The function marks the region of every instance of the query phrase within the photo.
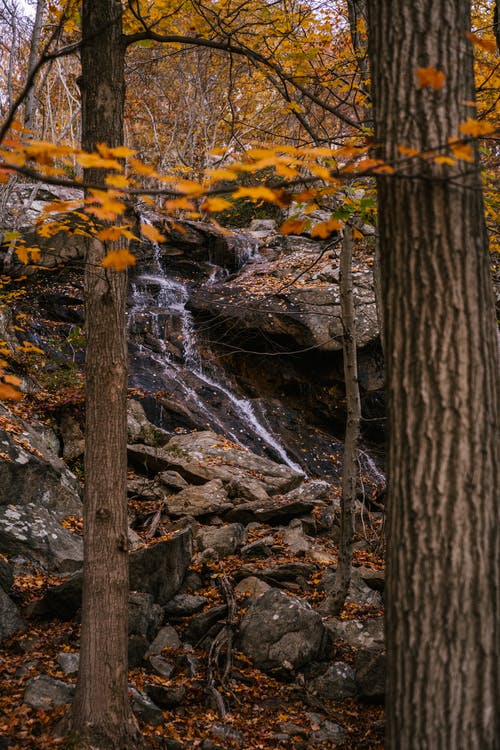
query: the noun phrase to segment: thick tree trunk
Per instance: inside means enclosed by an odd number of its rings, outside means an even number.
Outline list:
[[[126,478],[126,418],[127,362],[125,315],[127,273],[102,268],[101,262],[107,248],[99,241],[93,238],[88,244],[85,282],[87,346],[86,353],[86,420],[84,528],[84,572],[80,664],[77,688],[73,708],[73,731],[79,746],[108,750],[140,747],[135,719],[130,710],[127,691],[128,661],[128,556]],[[83,147],[90,152],[101,142],[113,147],[122,144],[124,93],[124,48],[121,35],[121,4],[110,0],[86,0],[82,8],[82,24],[84,43],[82,49],[82,121]],[[85,177],[93,182],[103,180],[102,170],[89,170]]]
[[[415,158],[394,177],[379,176],[379,217],[385,321],[389,443],[388,476],[387,645],[388,653],[387,746],[393,750],[492,750],[500,747],[500,641],[499,470],[497,349],[493,300],[488,270],[488,245],[484,220],[480,177],[476,155],[473,162],[461,161],[454,168]],[[383,0],[369,4],[369,35],[376,136],[382,158],[397,161],[399,145],[424,151],[440,146],[459,133],[459,124],[475,114],[472,54],[465,32],[470,28],[469,3],[462,0]],[[418,87],[415,72],[419,67],[434,67],[446,74],[443,88]]]

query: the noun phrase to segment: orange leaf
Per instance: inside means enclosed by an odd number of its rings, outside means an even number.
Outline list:
[[[276,193],[272,190],[264,186],[257,186],[253,187],[241,187],[232,194],[235,199],[247,197],[256,200],[261,199],[266,201],[275,203],[277,199]]]
[[[454,157],[457,159],[469,162],[474,162],[474,152],[470,144],[465,143],[461,141],[455,141],[450,143],[450,149]]]
[[[337,219],[331,219],[326,222],[321,222],[316,225],[311,231],[311,237],[316,237],[325,238],[329,236],[333,231],[339,231],[342,227],[342,223]]]
[[[223,198],[217,197],[207,198],[201,206],[201,210],[209,212],[215,212],[222,211],[226,209],[231,207],[232,205],[229,201]]]
[[[296,219],[290,218],[283,223],[280,228],[280,233],[284,235],[300,235],[306,225],[306,220],[302,219]]]
[[[21,391],[9,384],[2,382],[0,385],[0,400],[9,400],[18,401],[22,400],[24,395]]]
[[[109,186],[120,188],[124,188],[129,186],[129,181],[124,175],[118,174],[108,174],[105,179],[106,184],[111,185]]]
[[[133,254],[126,249],[120,249],[122,250],[110,251],[102,261],[102,267],[109,268],[119,271],[125,270],[129,266],[135,265],[136,259]]]
[[[397,148],[400,153],[406,156],[412,157],[417,156],[420,152],[416,149],[411,148],[403,146],[398,146]]]
[[[148,239],[153,242],[161,242],[165,240],[165,236],[155,227],[151,224],[141,223],[140,228],[141,234]]]
[[[469,135],[475,137],[485,135],[494,132],[496,128],[492,124],[485,122],[481,122],[469,117],[466,121],[459,126],[460,132],[465,135]]]
[[[443,87],[446,76],[443,72],[438,70],[434,67],[430,66],[431,67],[424,67],[418,68],[415,72],[418,82],[418,88],[431,87],[437,90],[441,89]]]
[[[497,52],[496,51],[496,42],[484,39],[471,32],[466,32],[466,36],[467,36],[474,46],[478,46],[486,51],[493,53]]]
[[[434,162],[438,164],[443,164],[452,165],[452,166],[456,164],[456,161],[452,158],[448,156],[442,155],[440,155],[433,158]]]

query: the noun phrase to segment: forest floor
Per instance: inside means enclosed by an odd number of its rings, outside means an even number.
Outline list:
[[[255,668],[241,652],[233,651],[233,666],[224,699],[229,709],[225,717],[221,717],[207,690],[208,651],[195,648],[191,653],[193,658],[177,669],[168,685],[182,686],[185,696],[180,706],[164,712],[164,725],[157,727],[141,724],[141,728],[151,748],[218,748],[221,741],[213,732],[214,726],[224,728],[223,748],[249,750],[273,750],[277,747],[305,750],[311,746],[308,740],[318,713],[344,728],[346,740],[341,746],[326,740],[320,744],[321,748],[341,747],[347,750],[376,750],[383,747],[384,716],[382,706],[349,698],[336,702],[315,698],[298,682],[279,681]],[[54,736],[55,727],[69,706],[60,706],[50,711],[35,710],[22,701],[27,681],[40,673],[69,682],[77,681],[63,673],[56,659],[61,651],[78,651],[79,625],[75,622],[28,620],[28,630],[3,643],[0,649],[0,748],[16,750],[64,747],[64,740]],[[205,583],[199,592],[207,598],[207,608],[224,602],[215,577],[224,575],[232,582],[243,560],[236,554],[220,562],[193,566]],[[22,610],[42,596],[47,587],[61,580],[34,572],[33,574],[16,578],[12,594]],[[352,604],[345,605],[341,618],[362,620],[384,615],[380,609]],[[308,582],[306,592],[293,587],[290,593],[304,597],[315,608],[325,596],[316,585],[318,577],[315,573]],[[345,642],[334,642],[334,660],[351,663],[355,650]],[[368,551],[356,551],[355,564],[381,569],[382,560]],[[141,689],[148,676],[145,668],[130,671],[130,684]],[[281,555],[275,562],[299,562],[305,559]],[[249,601],[237,597],[239,619]],[[187,617],[176,627],[181,637],[191,618]],[[162,654],[173,659],[180,654],[171,649]],[[277,742],[279,732],[290,737]],[[335,553],[334,543],[330,541],[331,552]],[[194,675],[192,668],[193,662],[197,665]]]

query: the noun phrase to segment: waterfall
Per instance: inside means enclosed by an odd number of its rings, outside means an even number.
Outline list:
[[[203,363],[199,349],[193,317],[187,306],[189,299],[189,288],[183,281],[168,274],[162,266],[160,246],[155,246],[150,268],[133,280],[128,318],[129,335],[133,342],[132,356],[143,361],[142,371],[148,379],[148,385],[159,390],[167,384],[190,407],[205,419],[213,429],[224,433],[233,440],[244,447],[249,447],[245,435],[251,435],[254,443],[264,447],[290,467],[302,473],[301,468],[289,456],[277,438],[256,414],[251,402],[235,393],[231,383],[213,363]],[[254,242],[247,243],[248,247],[244,250],[243,233],[238,233],[236,261],[241,264],[257,257],[258,245]],[[206,395],[221,402],[222,408],[214,408],[197,391],[206,391]],[[215,277],[215,269],[208,283]]]

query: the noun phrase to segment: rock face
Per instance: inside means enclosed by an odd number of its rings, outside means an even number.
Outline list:
[[[48,450],[45,436],[15,417],[1,407],[0,435],[0,546],[7,555],[23,558],[51,572],[65,573],[73,571],[80,567],[83,557],[82,543],[80,538],[61,525],[61,521],[67,516],[81,513],[81,503],[77,481],[64,462]]]
[[[257,666],[265,671],[289,672],[321,657],[327,648],[328,639],[320,616],[300,600],[289,596],[278,590],[271,589],[256,599],[242,620],[240,632],[240,648]]]

